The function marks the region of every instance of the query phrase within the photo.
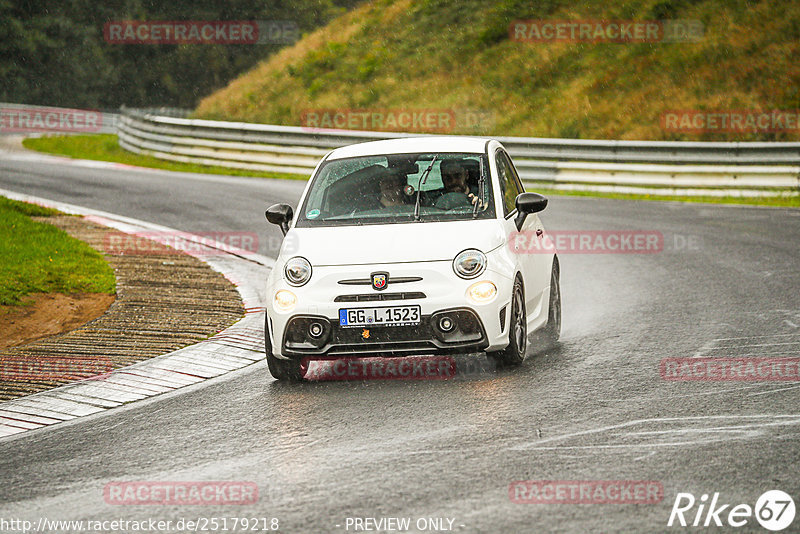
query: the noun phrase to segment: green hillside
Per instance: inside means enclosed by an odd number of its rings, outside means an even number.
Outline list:
[[[201,102],[195,115],[204,118],[302,126],[309,110],[439,110],[452,111],[458,123],[453,133],[579,138],[729,140],[800,140],[798,125],[787,122],[782,131],[687,133],[662,127],[664,113],[675,110],[769,110],[796,111],[800,108],[800,3],[777,0],[632,0],[612,6],[586,0],[499,1],[463,0],[378,0],[362,5],[283,50]],[[521,42],[510,39],[509,25],[516,20],[584,21],[589,20],[649,21],[670,19],[699,20],[704,25],[705,35],[697,42],[594,43],[590,42]],[[477,126],[463,117],[480,117]],[[410,131],[420,128],[389,128]]]

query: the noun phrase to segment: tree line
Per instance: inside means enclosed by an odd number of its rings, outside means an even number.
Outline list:
[[[193,108],[199,99],[226,85],[230,81],[282,47],[286,43],[244,44],[112,44],[105,39],[104,26],[111,21],[234,21],[238,20],[289,21],[296,23],[300,35],[323,25],[353,6],[359,0],[107,0],[0,0],[0,102],[6,102],[86,108],[115,109],[123,105],[134,107],[163,106]]]

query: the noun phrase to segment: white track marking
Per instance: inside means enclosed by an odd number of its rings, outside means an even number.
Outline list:
[[[721,440],[719,437],[702,439],[703,435],[714,434],[721,436],[740,433],[745,428],[745,437],[756,437],[761,434],[759,430],[763,428],[800,425],[800,414],[792,415],[765,415],[736,415],[698,416],[640,419],[552,437],[530,443],[514,446],[509,449],[517,451],[544,450],[573,450],[644,449],[668,447],[691,446]],[[603,439],[605,442],[618,440],[639,435],[697,435],[699,439],[676,441],[615,444],[563,445],[543,446],[547,444],[560,441],[565,442],[578,438],[592,435],[596,435],[616,430],[621,432]],[[684,426],[679,428],[651,431],[642,431],[634,432],[625,430],[637,425],[654,425],[663,427],[672,423],[685,424],[711,422],[722,422],[726,420],[744,422],[751,420],[755,422],[742,426],[722,427],[718,426],[708,427]],[[756,420],[767,420],[761,423]]]
[[[724,341],[745,340],[749,340],[761,338],[786,337],[793,336],[800,337],[800,333],[788,333],[784,334],[780,334],[758,335],[741,337],[723,338],[719,338],[713,341]]]
[[[795,389],[800,388],[800,385],[793,385],[795,386],[786,387],[782,388],[774,389],[767,391],[759,392],[755,393],[751,393],[747,396],[753,396],[766,395],[783,391],[791,390]]]
[[[754,344],[740,344],[728,346],[717,346],[709,350],[720,349],[727,349],[747,347],[766,347],[771,346],[794,345],[800,345],[800,341],[793,341],[789,342],[774,343]]]

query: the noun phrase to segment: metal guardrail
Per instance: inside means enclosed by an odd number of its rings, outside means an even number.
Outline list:
[[[513,158],[523,180],[530,186],[565,190],[610,191],[655,194],[759,196],[770,196],[800,193],[800,143],[732,142],[673,142],[582,140],[506,137],[498,137]],[[335,130],[167,117],[148,110],[123,109],[118,122],[119,144],[129,151],[151,155],[163,159],[249,170],[309,174],[323,155],[330,149],[360,142],[414,136],[420,134]]]

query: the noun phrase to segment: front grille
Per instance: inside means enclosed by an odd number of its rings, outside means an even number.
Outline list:
[[[343,295],[335,297],[334,302],[357,302],[380,301],[400,300],[419,299],[423,299],[427,296],[422,292],[399,292],[397,293],[379,293],[365,294]]]
[[[287,327],[283,342],[283,354],[291,357],[312,356],[331,356],[352,354],[387,355],[440,353],[453,353],[483,350],[487,345],[486,337],[479,319],[470,310],[462,309],[440,311],[432,315],[423,315],[419,324],[412,326],[343,328],[334,320],[313,316],[298,316],[291,319]],[[447,334],[436,329],[437,318],[443,314],[450,315],[459,326]],[[322,322],[325,330],[318,339],[310,339],[308,335],[310,323],[314,321]]]
[[[376,353],[384,356],[399,355],[406,353],[417,354],[421,352],[426,353],[432,353],[436,351],[437,347],[430,341],[397,341],[389,343],[376,343],[366,344],[362,343],[342,344],[336,345],[331,348],[327,355],[330,356],[343,356],[363,354],[366,355],[375,355]]]
[[[392,283],[406,283],[422,281],[424,279],[418,276],[408,277],[393,277],[387,276],[386,280],[387,284]],[[366,278],[364,279],[347,279],[338,281],[338,284],[345,285],[372,285],[372,278]]]

